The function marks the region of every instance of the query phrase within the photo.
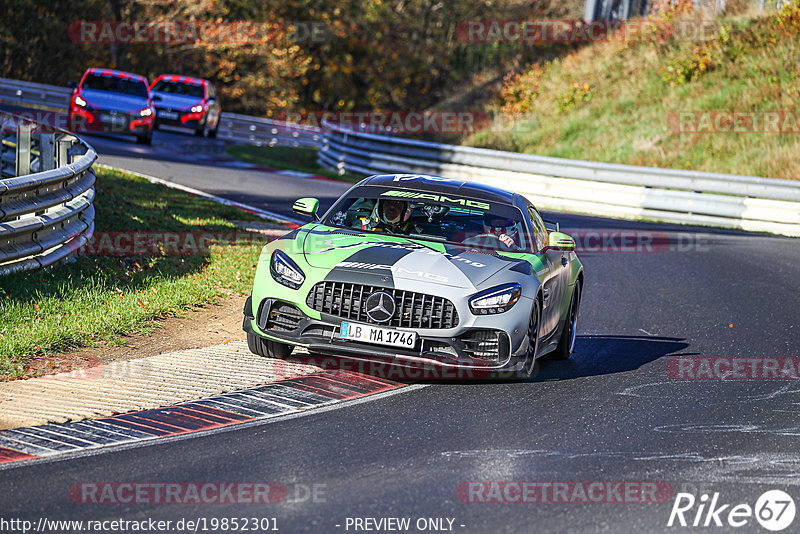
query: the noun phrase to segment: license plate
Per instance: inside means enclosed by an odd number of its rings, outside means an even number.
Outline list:
[[[100,118],[102,122],[111,124],[115,126],[125,126],[125,118],[118,116],[106,114],[101,114]]]
[[[156,115],[162,118],[174,120],[178,119],[178,113],[176,112],[159,111]]]
[[[407,348],[413,348],[416,342],[417,334],[413,332],[409,332],[371,325],[343,322],[339,334],[339,338],[342,339]]]

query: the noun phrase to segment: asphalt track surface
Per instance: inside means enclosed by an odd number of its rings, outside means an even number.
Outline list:
[[[82,136],[100,153],[99,162],[150,175],[236,201],[245,203],[276,213],[296,218],[290,207],[297,198],[311,196],[319,197],[321,209],[326,209],[352,184],[327,179],[293,177],[289,179],[284,175],[276,174],[256,168],[239,167],[235,160],[225,153],[226,141],[196,137],[179,129],[162,128],[154,133],[153,146],[137,145],[133,140],[120,136],[102,135],[86,135]]]
[[[575,354],[568,362],[542,362],[538,375],[526,383],[432,383],[328,410],[129,448],[35,463],[12,464],[0,471],[0,509],[4,518],[49,519],[161,519],[243,517],[275,518],[281,532],[356,532],[352,518],[411,517],[412,533],[418,518],[451,518],[453,532],[723,532],[732,528],[667,528],[676,492],[719,494],[719,504],[754,504],[763,491],[782,488],[800,505],[800,382],[790,379],[677,380],[667,372],[672,357],[707,357],[764,359],[800,356],[799,287],[800,242],[795,239],[552,213],[566,229],[633,230],[669,243],[634,252],[607,251],[581,254],[587,275]],[[301,180],[263,172],[198,162],[184,146],[216,143],[177,132],[156,132],[153,148],[122,140],[88,135],[105,163],[153,175],[284,214],[291,199],[312,194],[330,201],[348,185],[319,180]],[[130,504],[120,505],[74,504],[68,493],[72,484],[91,481],[186,482],[219,481],[275,481],[289,488],[287,501],[269,505]],[[567,502],[475,503],[458,490],[467,481],[648,481],[673,488],[664,503],[581,502],[578,495]],[[766,532],[752,516],[737,532]],[[305,498],[310,487],[318,488],[317,497]],[[691,524],[699,507],[684,514]],[[799,517],[786,532],[798,529]]]

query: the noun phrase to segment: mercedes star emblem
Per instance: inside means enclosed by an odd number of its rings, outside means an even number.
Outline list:
[[[390,320],[393,316],[395,312],[396,304],[392,296],[384,291],[372,293],[365,301],[365,309],[368,316],[374,321],[380,323],[384,323]]]

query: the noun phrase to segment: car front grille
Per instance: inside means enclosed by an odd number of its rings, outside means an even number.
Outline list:
[[[325,281],[315,285],[308,294],[307,305],[316,311],[350,320],[396,327],[423,329],[448,329],[455,328],[459,322],[457,310],[451,301],[443,297],[396,289],[344,282]],[[391,295],[396,303],[396,311],[387,323],[377,323],[368,316],[364,307],[365,300],[375,291],[383,291]]]

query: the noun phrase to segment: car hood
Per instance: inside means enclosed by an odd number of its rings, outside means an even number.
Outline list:
[[[353,231],[332,229],[318,226],[307,233],[303,243],[303,253],[308,264],[314,267],[331,269],[331,273],[340,273],[346,277],[367,273],[415,282],[425,281],[456,287],[474,289],[501,270],[515,266],[519,260],[495,254],[486,254],[460,247],[433,242],[413,241],[392,236],[365,234]]]
[[[162,99],[154,101],[156,108],[167,108],[179,110],[188,109],[195,105],[199,104],[201,100],[200,98],[183,95],[178,95],[171,93],[166,93],[155,91],[151,93],[153,96],[158,95]]]
[[[100,109],[128,113],[141,110],[149,105],[148,99],[144,98],[107,91],[88,89],[83,89],[80,94],[90,107]]]

